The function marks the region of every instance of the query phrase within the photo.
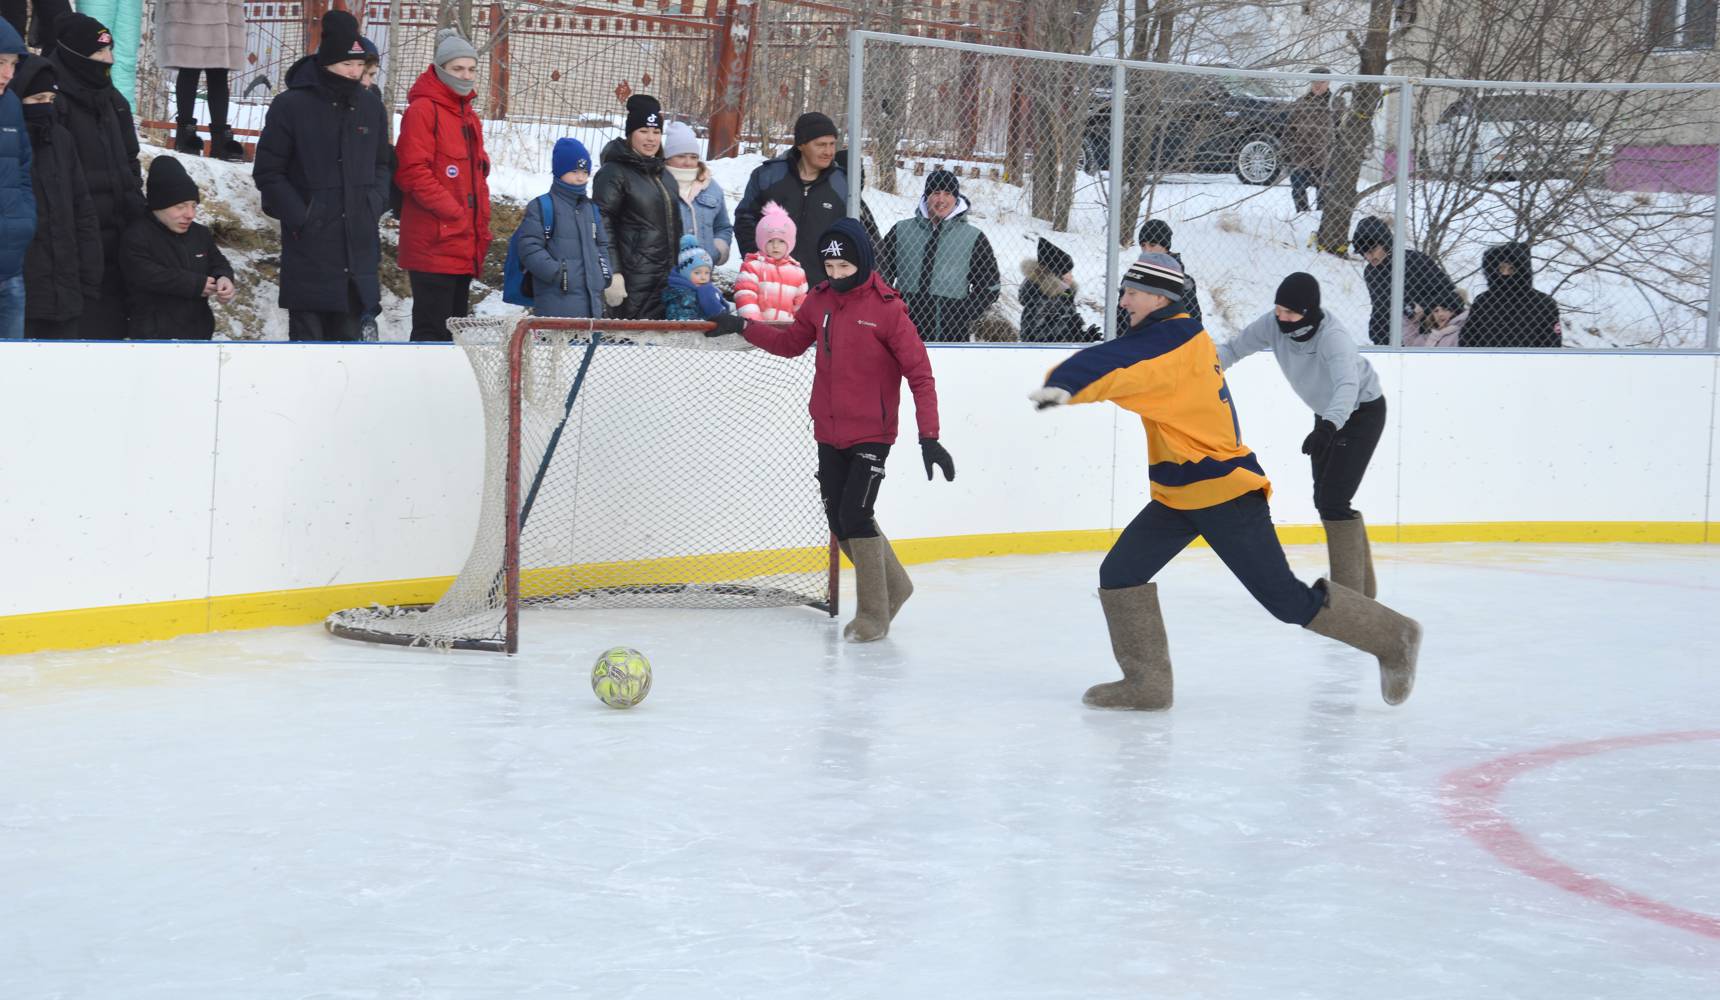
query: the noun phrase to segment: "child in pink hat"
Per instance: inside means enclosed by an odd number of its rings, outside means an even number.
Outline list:
[[[735,288],[736,313],[743,318],[773,322],[789,322],[808,293],[808,283],[803,267],[789,255],[795,244],[797,233],[794,221],[780,205],[771,201],[764,208],[756,229],[756,237],[759,249],[745,258]]]

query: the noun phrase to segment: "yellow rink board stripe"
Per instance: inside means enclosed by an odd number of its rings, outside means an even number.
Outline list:
[[[335,611],[358,606],[427,603],[438,599],[454,578],[430,577],[36,613],[0,617],[0,654],[101,647],[206,632],[314,623]],[[1478,523],[1383,525],[1370,527],[1370,539],[1380,543],[1485,542],[1506,543],[1638,543],[1689,544],[1720,543],[1720,522],[1484,522]],[[817,572],[827,563],[824,549],[812,548],[578,566],[577,581],[582,586],[641,584],[669,579],[694,582],[741,578],[766,572]],[[1117,537],[1110,529],[949,536],[893,540],[902,561],[909,563],[996,556],[1102,551]],[[526,570],[522,578],[523,594],[565,591],[572,568]],[[1278,536],[1286,545],[1317,544],[1325,538],[1320,526],[1278,526]]]

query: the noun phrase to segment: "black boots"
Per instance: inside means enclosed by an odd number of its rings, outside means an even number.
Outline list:
[[[178,119],[174,140],[174,150],[179,153],[187,155],[200,156],[203,152],[203,143],[197,132],[197,127],[194,120]]]
[[[210,156],[223,161],[239,163],[245,161],[245,152],[243,146],[233,136],[230,128],[225,125],[211,126]]]

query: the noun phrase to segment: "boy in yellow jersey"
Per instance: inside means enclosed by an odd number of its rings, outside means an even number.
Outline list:
[[[1123,278],[1121,304],[1129,316],[1129,330],[1117,339],[1085,348],[1054,368],[1030,398],[1042,409],[1063,404],[1110,401],[1141,416],[1147,438],[1152,500],[1123,531],[1100,567],[1100,599],[1123,680],[1096,685],[1086,692],[1084,703],[1101,708],[1164,710],[1172,705],[1172,672],[1154,576],[1194,539],[1202,536],[1255,598],[1276,617],[1372,654],[1379,660],[1383,700],[1394,705],[1406,700],[1413,685],[1421,631],[1418,623],[1344,586],[1323,579],[1310,587],[1293,576],[1275,532],[1267,503],[1271,486],[1253,453],[1241,442],[1238,424],[1213,341],[1179,304],[1186,286],[1178,261],[1165,254],[1143,253]]]

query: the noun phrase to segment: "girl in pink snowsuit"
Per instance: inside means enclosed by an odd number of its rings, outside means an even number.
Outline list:
[[[745,319],[773,322],[790,322],[808,292],[808,282],[802,266],[789,255],[797,236],[795,223],[780,205],[772,201],[765,206],[756,230],[756,237],[760,250],[748,255],[743,262],[735,288],[736,313]]]

